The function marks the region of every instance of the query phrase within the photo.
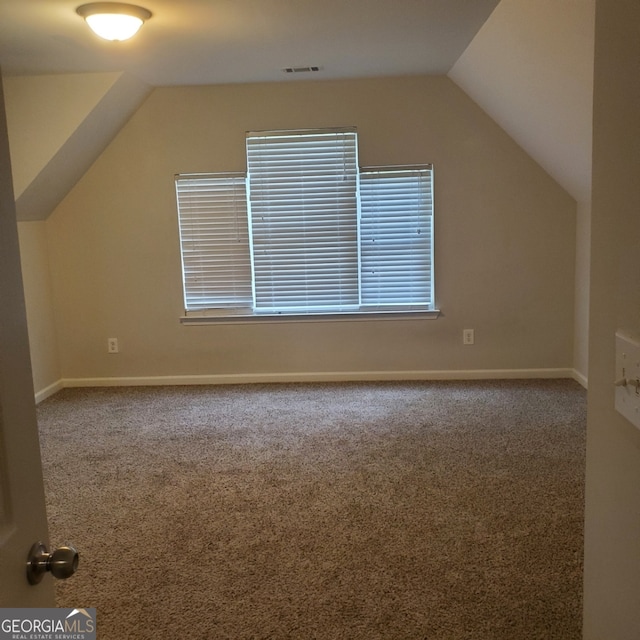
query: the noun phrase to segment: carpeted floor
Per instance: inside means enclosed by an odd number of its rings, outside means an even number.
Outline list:
[[[581,620],[583,496],[586,394],[578,384],[564,380],[258,385],[252,386],[68,389],[39,404],[38,411],[52,545],[72,542],[81,552],[81,568],[70,580],[56,583],[59,607],[97,607],[99,640],[255,639],[548,640],[580,639]]]

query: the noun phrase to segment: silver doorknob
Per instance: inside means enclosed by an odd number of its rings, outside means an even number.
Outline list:
[[[76,549],[70,546],[64,546],[60,547],[51,553],[49,553],[46,545],[41,542],[37,542],[32,547],[29,554],[27,562],[27,578],[30,584],[34,585],[39,583],[42,579],[46,572],[50,572],[55,578],[62,579],[67,579],[76,572],[79,562],[79,555]]]

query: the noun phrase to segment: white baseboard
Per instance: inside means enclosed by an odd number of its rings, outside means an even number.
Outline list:
[[[270,383],[309,382],[345,382],[354,381],[453,380],[502,379],[569,378],[573,379],[586,389],[588,379],[575,369],[553,368],[545,369],[500,369],[478,370],[454,370],[368,371],[297,373],[229,374],[205,375],[118,377],[86,378],[64,378],[35,393],[36,405],[64,388],[83,387],[156,386],[212,385]]]
[[[583,388],[588,389],[588,378],[584,375],[578,371],[574,369],[573,371],[573,375],[572,376],[574,380],[580,384]]]
[[[58,380],[58,381],[35,393],[35,400],[36,404],[38,404],[47,398],[53,395],[64,388],[66,386],[63,380]]]
[[[499,379],[572,378],[583,384],[573,369],[556,368],[552,369],[511,369],[465,370],[409,371],[368,371],[297,373],[229,374],[135,377],[81,378],[67,378],[62,380],[63,387],[155,386],[206,385],[301,382],[389,381],[418,380],[454,380]]]

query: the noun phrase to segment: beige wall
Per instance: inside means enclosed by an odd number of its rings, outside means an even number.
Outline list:
[[[13,170],[14,191],[17,199],[73,134],[116,81],[121,74],[109,73],[66,74],[43,76],[10,76],[3,79],[10,147]]]
[[[615,332],[619,329],[640,340],[640,224],[640,183],[637,178],[640,167],[640,78],[638,74],[640,5],[636,0],[597,0],[594,114],[590,349],[586,494],[584,640],[638,640],[640,632],[640,431],[614,410]]]
[[[62,376],[58,352],[57,337],[54,319],[45,222],[18,222],[18,228],[23,280],[25,295],[34,387],[39,398],[58,390]]]
[[[449,79],[442,77],[409,78],[156,89],[46,223],[51,249],[50,261],[63,377],[78,383],[103,378],[202,376],[334,376],[348,373],[503,370],[566,369],[572,368],[575,247],[575,202]],[[431,162],[435,164],[437,301],[444,314],[437,320],[265,323],[181,326],[182,302],[173,174],[180,172],[245,170],[244,131],[259,129],[300,128],[357,125],[361,165]],[[107,337],[118,337],[122,352],[111,356],[105,351]],[[462,346],[462,328],[476,329],[476,345]]]
[[[592,113],[595,0],[502,0],[448,74],[475,101],[575,198],[578,204],[575,307],[574,367],[581,382],[586,386],[588,367],[589,260],[590,238]]]
[[[6,89],[7,117],[16,197],[16,212],[18,221],[38,221],[46,219],[105,148],[150,92],[151,88],[128,73],[87,73],[3,78]]]
[[[595,0],[502,0],[448,74],[580,203],[590,199],[591,179],[592,109]]]

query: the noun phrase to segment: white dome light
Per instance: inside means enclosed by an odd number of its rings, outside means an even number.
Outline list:
[[[83,5],[77,8],[76,12],[85,19],[90,28],[99,36],[107,40],[116,41],[126,40],[135,35],[145,21],[151,17],[151,12],[141,7],[124,3],[106,2],[97,2]]]

